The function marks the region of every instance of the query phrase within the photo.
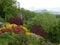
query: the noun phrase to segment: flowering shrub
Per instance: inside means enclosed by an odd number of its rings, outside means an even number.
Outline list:
[[[34,31],[33,29],[32,32],[33,32],[32,34],[25,26],[21,25],[13,24],[7,23],[5,26],[0,28],[0,40],[1,42],[4,38],[5,41],[4,42],[3,40],[4,44],[2,43],[4,45],[36,45],[34,44],[38,45],[43,44],[41,43],[45,40],[42,38],[44,40],[39,39],[41,38],[39,37],[42,36],[46,36],[44,35],[45,33],[41,31],[42,33],[42,34],[39,32],[38,31],[39,28],[40,29],[38,25],[35,26],[37,27],[32,28],[36,30],[37,30],[38,33],[34,32]],[[37,34],[40,35],[40,36],[37,36],[35,34]],[[33,33],[36,33],[34,34]],[[5,42],[6,42],[7,43],[5,43]],[[37,29],[36,29],[36,28],[37,28]]]
[[[14,18],[11,18],[7,21],[11,24],[23,25],[23,22],[21,18],[17,17],[12,17]]]
[[[29,31],[25,31],[28,30],[26,27],[17,25],[15,24],[11,24],[7,23],[5,26],[0,28],[0,42],[2,38],[2,41],[4,37],[5,41],[6,39],[7,45],[23,45],[24,42],[24,45],[28,45],[30,41],[31,40],[27,37],[30,36],[30,32]],[[23,29],[23,27],[24,27],[24,28]],[[10,41],[7,41],[8,40]],[[25,43],[25,41],[26,41],[26,42]],[[28,43],[27,44],[27,42],[28,42]],[[5,44],[4,43],[4,45],[5,45]],[[24,29],[25,29],[25,30],[24,30]]]
[[[28,31],[29,31],[27,28],[21,25],[20,27],[24,28],[23,29],[23,30]]]
[[[12,28],[12,30],[15,34],[19,34],[18,33],[23,31],[23,29],[21,27],[17,26],[16,26]]]
[[[15,24],[9,24],[9,23],[5,25],[5,27],[0,28],[0,34],[2,32],[3,33],[10,30],[11,31],[16,34],[20,33],[21,32],[26,32],[27,35],[30,34],[30,33],[26,27],[17,25]]]
[[[42,27],[41,29],[41,26],[37,25],[33,25],[31,32],[32,32],[38,35],[45,37],[47,36],[45,31]]]
[[[12,29],[12,27],[18,26],[16,24],[12,24],[8,23],[4,26],[7,27],[5,28]]]

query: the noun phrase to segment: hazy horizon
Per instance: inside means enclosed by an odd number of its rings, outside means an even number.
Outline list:
[[[42,10],[45,9],[51,11],[55,11],[60,12],[60,0],[18,0],[16,1],[20,2],[20,7],[23,8],[27,9],[28,10],[33,10],[31,11],[40,9]]]

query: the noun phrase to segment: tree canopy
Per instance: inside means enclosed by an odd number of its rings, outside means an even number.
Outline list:
[[[16,0],[0,0],[0,16],[3,18],[5,18],[5,15],[17,15],[18,10],[16,4]]]

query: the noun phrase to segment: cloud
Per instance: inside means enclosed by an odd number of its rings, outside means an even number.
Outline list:
[[[20,6],[26,9],[32,10],[39,9],[49,9],[47,10],[51,9],[60,8],[60,0],[17,0],[20,2]]]

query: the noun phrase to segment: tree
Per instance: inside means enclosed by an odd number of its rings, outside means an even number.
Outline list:
[[[40,13],[39,13],[32,19],[33,20],[27,23],[27,27],[31,30],[33,29],[30,28],[32,28],[34,24],[41,25],[43,29],[47,32],[47,36],[46,34],[48,40],[52,42],[57,42],[57,33],[58,35],[57,28],[58,30],[57,25],[57,20],[55,16],[55,15],[49,13],[44,12]],[[33,30],[37,30],[36,32],[39,33],[38,29],[37,28],[37,27]],[[60,38],[59,35],[58,37]],[[60,27],[59,26],[59,28],[60,28]],[[41,31],[40,30],[40,32],[41,32]]]
[[[14,16],[17,15],[18,11],[16,4],[16,0],[0,0],[0,15],[2,18],[6,18],[4,17],[6,16],[10,17],[8,16],[12,15]]]
[[[22,9],[21,7],[20,12],[24,17],[23,21],[24,19],[24,23],[25,22],[32,20],[32,19],[36,14],[37,13],[27,10],[26,11],[23,7]]]
[[[60,42],[60,20],[59,18],[57,25],[57,38],[59,44]]]
[[[49,31],[50,29],[49,28],[54,25],[55,25],[56,19],[57,18],[53,15],[49,13],[40,13],[36,15],[32,20],[33,21],[30,21],[27,25],[27,27],[31,29],[32,25],[37,24],[41,25],[45,30]]]

